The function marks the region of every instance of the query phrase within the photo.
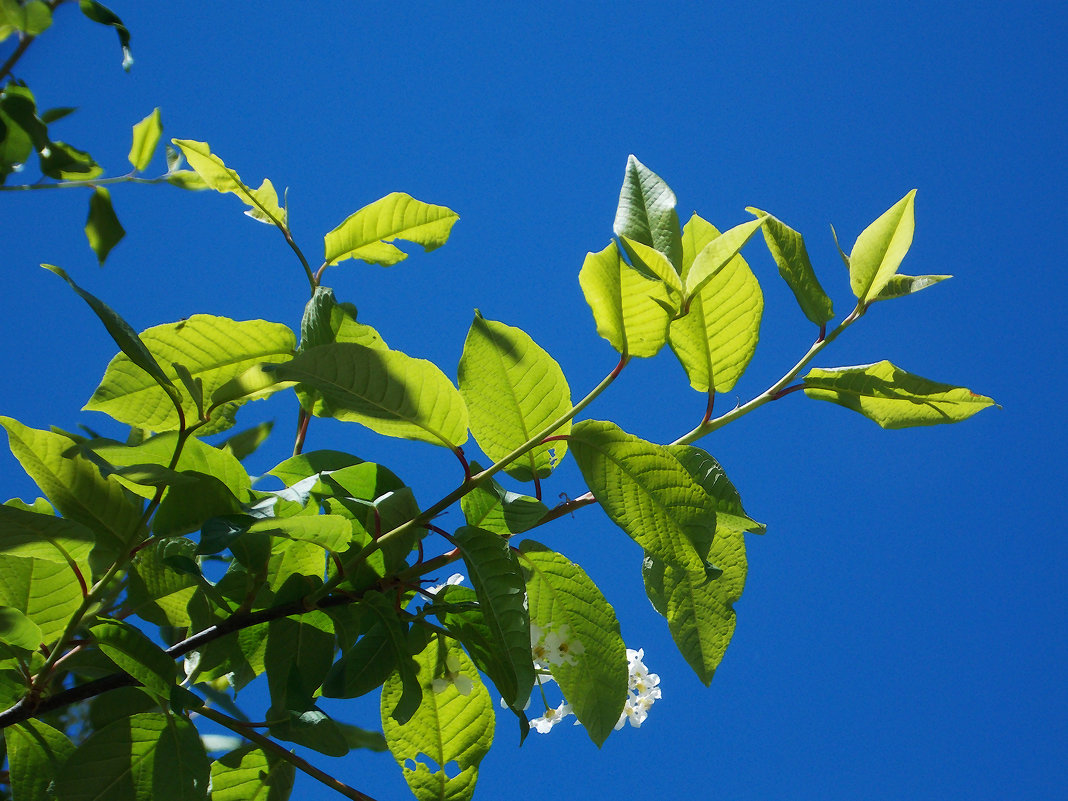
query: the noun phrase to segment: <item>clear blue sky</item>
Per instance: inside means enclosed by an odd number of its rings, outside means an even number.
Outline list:
[[[768,535],[749,540],[750,571],[735,638],[710,688],[702,687],[679,656],[640,587],[640,551],[592,507],[537,535],[584,566],[617,608],[625,638],[660,676],[664,695],[643,727],[613,734],[598,754],[581,730],[563,726],[516,749],[514,725],[502,717],[497,744],[483,764],[477,798],[1053,799],[1068,786],[1068,708],[1064,522],[1064,254],[1067,18],[1060,3],[618,3],[609,4],[185,3],[169,5],[112,1],[133,34],[134,70],[124,75],[115,38],[68,7],[19,65],[42,106],[81,106],[53,131],[122,173],[132,124],[160,105],[167,136],[205,140],[248,181],[289,186],[290,221],[306,252],[318,254],[321,235],[365,203],[396,189],[457,210],[462,218],[445,248],[384,269],[346,261],[327,281],[397,348],[434,361],[452,376],[473,311],[523,328],[561,363],[578,397],[613,367],[616,354],[597,336],[576,280],[584,255],[607,245],[627,154],[633,153],[672,184],[684,217],[694,208],[722,229],[748,219],[747,204],[769,210],[800,231],[840,317],[851,308],[847,277],[829,233],[832,222],[847,248],[866,224],[916,186],[917,236],[902,271],[957,276],[919,295],[878,306],[819,358],[824,367],[889,359],[913,372],[994,396],[1003,406],[955,426],[887,432],[843,409],[792,395],[701,441],[723,464]],[[86,197],[72,191],[1,194],[4,271],[1,412],[36,427],[90,425],[109,430],[106,418],[80,411],[115,348],[84,305],[39,263],[56,263],[142,328],[201,312],[299,324],[307,281],[279,235],[243,217],[235,198],[129,185],[112,193],[128,235],[100,271],[82,235]],[[589,413],[654,441],[672,440],[699,420],[704,404],[668,353],[636,364]],[[814,334],[757,240],[744,252],[766,288],[765,324],[755,359],[735,391],[742,400],[762,391],[802,354]],[[316,422],[308,446],[341,448],[390,465],[429,505],[457,479],[448,452]],[[355,753],[342,761],[316,760],[378,799],[406,797],[400,772],[388,755]],[[279,441],[251,460],[254,474],[285,456],[296,411],[291,400],[246,406],[238,426],[273,416]],[[36,494],[6,451],[0,458],[5,497]],[[549,497],[585,491],[576,469],[567,466],[546,488]],[[373,726],[374,704],[354,704],[338,716]]]

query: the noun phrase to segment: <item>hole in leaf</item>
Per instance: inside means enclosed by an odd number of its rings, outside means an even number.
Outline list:
[[[416,759],[410,758],[405,760],[404,767],[410,771],[415,771],[420,764],[427,768],[430,772],[435,774],[443,772],[441,767],[431,758],[424,753],[420,753]],[[444,771],[446,777],[450,780],[454,779],[460,775],[461,770],[457,762],[454,760],[446,764]]]

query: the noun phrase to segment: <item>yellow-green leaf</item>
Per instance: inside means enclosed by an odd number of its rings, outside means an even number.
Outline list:
[[[833,307],[831,299],[825,293],[816,276],[812,267],[802,235],[768,213],[753,207],[747,207],[747,211],[759,218],[764,217],[763,235],[768,248],[779,269],[780,274],[789,286],[806,317],[817,325],[821,325],[833,318]]]
[[[104,187],[96,187],[89,201],[89,211],[87,221],[84,229],[90,246],[98,258],[99,264],[103,264],[111,249],[118,244],[125,235],[125,231],[115,213],[111,201],[109,191]]]
[[[198,174],[210,188],[221,193],[233,193],[251,208],[245,213],[256,220],[285,228],[287,224],[287,211],[279,206],[277,194],[270,180],[264,179],[260,187],[254,190],[243,182],[238,174],[230,168],[217,156],[212,153],[209,144],[190,140],[172,139],[173,143],[180,148],[191,168]]]
[[[441,246],[447,241],[453,225],[460,216],[446,207],[424,203],[404,193],[394,192],[358,210],[325,236],[325,259],[328,264],[334,264],[349,258],[356,258],[371,263],[390,267],[408,256],[390,242],[399,239],[421,245],[426,252]]]
[[[162,127],[159,108],[157,107],[147,116],[133,127],[132,145],[128,158],[135,170],[143,171],[151,161],[162,133]]]
[[[867,227],[856,240],[848,260],[851,288],[861,304],[875,300],[897,271],[911,245],[914,232],[914,201],[916,190],[914,189]]]

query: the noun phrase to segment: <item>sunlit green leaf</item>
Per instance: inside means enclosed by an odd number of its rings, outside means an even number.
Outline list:
[[[506,540],[497,534],[472,526],[463,526],[452,535],[463,558],[476,593],[481,611],[500,659],[506,662],[510,671],[497,686],[507,704],[521,710],[535,681],[530,646],[529,616],[525,606],[525,581],[520,567]]]
[[[692,264],[684,272],[683,278],[687,300],[694,298],[705,284],[722,269],[732,261],[741,249],[764,223],[764,217],[731,228],[709,241],[696,255]]]
[[[336,343],[306,350],[290,361],[270,368],[280,380],[302,382],[318,391],[320,399],[315,405],[314,414],[360,423],[381,434],[433,443],[454,449],[467,440],[468,413],[460,393],[447,377],[431,362],[411,357],[397,351],[384,351],[352,343]]]
[[[287,211],[279,206],[277,194],[270,180],[266,178],[258,189],[254,189],[242,182],[240,176],[213,153],[207,143],[190,140],[171,139],[172,143],[180,148],[191,168],[196,171],[210,188],[221,193],[233,193],[243,202],[251,208],[245,213],[254,219],[283,228],[287,225]]]
[[[204,395],[209,398],[218,389],[250,368],[263,363],[278,362],[289,358],[296,344],[295,335],[287,326],[260,320],[237,321],[224,317],[198,314],[181,321],[152,327],[141,333],[140,341],[165,364],[165,379],[172,384],[177,373],[172,363],[180,363],[202,382]],[[100,384],[84,408],[105,413],[122,422],[152,431],[170,431],[180,427],[177,412],[158,385],[133,366],[127,354],[118,354],[110,363]],[[216,409],[211,423],[199,430],[200,436],[214,433],[232,425],[232,415],[227,419]],[[197,406],[187,393],[180,393],[180,399],[187,423],[197,419]],[[244,401],[234,401],[235,407]]]
[[[393,654],[394,671],[388,680],[391,688],[388,701],[386,691],[382,695],[382,718],[402,725],[408,722],[420,707],[424,692],[418,677],[418,665],[413,659],[408,647],[406,626],[389,598],[376,592],[366,593],[361,605],[385,634]]]
[[[735,254],[712,275],[690,300],[687,314],[671,322],[669,337],[670,345],[686,372],[692,387],[699,392],[707,392],[713,387],[718,393],[732,389],[751,360],[758,342],[763,308],[763,296],[759,283],[743,257]],[[716,228],[695,214],[684,228],[684,279],[689,280],[690,273],[721,237]]]
[[[916,293],[935,284],[952,277],[951,275],[932,275],[910,276],[895,274],[887,282],[878,293],[869,299],[870,302],[892,299]]]
[[[209,761],[194,725],[186,717],[159,713],[138,713],[115,722],[92,734],[66,761],[56,781],[56,796],[66,801],[188,801],[205,798],[209,777]]]
[[[833,305],[820,284],[810,261],[802,235],[766,212],[753,207],[746,207],[748,212],[759,218],[764,218],[763,235],[768,248],[779,269],[780,274],[789,286],[806,317],[817,325],[821,325],[833,318]]]
[[[22,557],[34,557],[53,562],[71,565],[84,566],[94,543],[93,531],[76,521],[16,508],[6,505],[0,506],[0,553]]]
[[[742,506],[740,495],[717,460],[704,450],[691,445],[670,445],[665,448],[679,461],[695,481],[702,487],[712,500],[716,513],[717,532],[719,527],[726,527],[735,530],[764,534],[766,527],[749,517]]]
[[[80,0],[80,9],[88,18],[100,24],[112,27],[116,30],[123,53],[123,60],[122,65],[124,70],[129,71],[133,61],[130,51],[130,34],[128,30],[123,24],[120,18],[108,8],[95,0]]]
[[[681,268],[682,256],[681,237],[674,193],[662,179],[643,164],[635,156],[629,155],[613,228],[617,236],[625,237],[653,248],[663,254],[678,272]]]
[[[472,434],[490,460],[499,461],[567,414],[572,406],[568,384],[559,365],[524,332],[517,328],[484,318],[476,311],[459,364],[459,390],[468,409]],[[521,481],[547,477],[555,464],[566,453],[566,442],[556,441],[535,446],[504,469],[508,474]],[[553,433],[567,434],[572,426],[568,420]]]
[[[30,652],[36,651],[44,642],[41,628],[18,609],[0,605],[0,653],[6,650],[5,646],[9,646],[23,651]]]
[[[211,764],[211,801],[287,801],[292,790],[296,771],[292,764],[278,755],[266,753],[250,744],[221,757]]]
[[[548,507],[537,499],[507,490],[491,478],[462,497],[460,503],[467,524],[485,529],[506,537],[525,531],[532,527],[549,513]],[[472,472],[477,472],[481,469],[477,462],[472,462]]]
[[[390,678],[384,686],[381,698],[383,730],[389,749],[402,768],[410,788],[419,801],[470,801],[474,792],[479,764],[492,745],[494,724],[493,703],[474,666],[463,650],[449,641],[434,638],[416,658],[423,700],[417,712],[405,723],[396,722],[389,714],[404,689],[396,676]]]
[[[52,21],[52,11],[50,6],[42,0],[31,0],[22,4],[15,0],[5,0],[0,5],[0,41],[4,40],[12,31],[19,31],[30,36],[36,36],[48,29]]]
[[[185,552],[189,558],[196,558],[196,544],[185,538],[153,539],[148,545],[138,551],[131,566],[127,594],[127,603],[129,610],[144,619],[156,624],[183,627],[191,625],[192,621],[189,611],[189,604],[198,586],[198,576],[177,570],[164,560],[175,548],[174,542],[184,542]]]
[[[104,620],[90,627],[90,632],[102,651],[119,667],[148,688],[164,697],[169,695],[177,674],[175,662],[143,633],[128,623],[117,620]]]
[[[125,235],[125,231],[118,219],[112,206],[109,191],[104,187],[95,187],[89,202],[89,211],[85,231],[90,246],[98,258],[98,262],[102,265],[110,251]]]
[[[42,173],[49,177],[61,180],[89,180],[100,176],[103,172],[103,168],[86,152],[60,141],[52,141],[42,150],[38,151],[39,160]]]
[[[8,770],[12,797],[21,801],[54,801],[55,795],[50,791],[58,774],[75,749],[74,745],[64,733],[38,720],[30,719],[6,729],[4,733],[8,759]]]
[[[601,745],[619,720],[627,697],[628,675],[626,650],[614,611],[595,584],[578,565],[538,543],[528,540],[521,543],[522,562],[527,574],[527,588],[531,620],[545,633],[554,633],[568,644],[568,657],[552,662],[552,676],[559,684],[565,698],[595,744]]]
[[[669,317],[667,309],[671,304],[663,281],[646,277],[624,262],[614,242],[600,252],[587,254],[579,275],[580,285],[593,314],[599,335],[608,341],[617,352],[636,357],[647,357],[655,355],[667,341]]]
[[[391,243],[397,239],[422,245],[426,252],[441,246],[447,241],[453,225],[460,216],[448,208],[421,202],[404,193],[394,192],[358,210],[325,236],[325,262],[332,265],[349,258],[356,258],[374,264],[390,266],[406,258],[407,254]]]
[[[896,273],[912,242],[915,224],[914,217],[914,201],[916,190],[912,190],[902,199],[872,223],[858,237],[848,258],[851,288],[861,304],[875,300]]]
[[[231,435],[217,446],[221,449],[230,453],[239,460],[243,460],[257,450],[268,438],[274,426],[274,421],[265,421],[252,427]]]
[[[643,272],[656,277],[663,281],[675,294],[670,295],[674,299],[678,295],[680,302],[683,288],[679,272],[663,253],[650,246],[626,237],[621,237],[621,242],[633,266]]]
[[[128,159],[136,171],[143,171],[151,161],[162,133],[162,127],[159,108],[157,107],[147,116],[133,127],[133,140]]]
[[[886,429],[959,422],[988,407],[996,405],[992,398],[976,394],[966,388],[935,382],[909,373],[884,360],[875,364],[829,369],[812,368],[804,379],[804,392],[810,397],[835,403],[857,411]]]
[[[571,437],[571,450],[590,489],[608,516],[647,552],[687,572],[704,574],[704,557],[715,528],[715,511],[707,494],[695,481],[668,449],[628,434],[610,422],[584,420],[574,427]]]
[[[83,596],[81,587],[74,578],[68,565],[31,557],[25,558],[5,555],[0,557],[0,604],[18,609],[40,628],[43,643],[52,644],[63,632],[67,622],[80,606]]]

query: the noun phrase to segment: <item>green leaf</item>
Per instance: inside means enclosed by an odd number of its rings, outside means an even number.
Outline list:
[[[98,543],[106,549],[132,544],[140,529],[141,510],[128,497],[115,477],[104,478],[94,464],[77,453],[66,455],[74,444],[69,438],[49,432],[31,429],[10,418],[0,417],[0,423],[7,431],[11,450],[24,469],[63,516],[92,530],[98,537]]]
[[[260,187],[254,190],[242,182],[239,175],[214,154],[207,143],[190,140],[171,139],[172,143],[179,147],[192,169],[202,178],[209,188],[222,193],[232,193],[250,207],[245,214],[258,221],[274,225],[285,230],[287,225],[287,211],[279,206],[277,194],[270,180],[265,178]]]
[[[60,771],[56,784],[56,795],[65,801],[189,801],[206,797],[209,777],[209,761],[194,725],[186,717],[157,713],[138,713],[107,726],[91,735],[70,757]]]
[[[322,610],[313,610],[296,619],[282,618],[269,622],[264,661],[273,710],[305,710],[312,704],[312,697],[331,668],[336,647],[332,621]]]
[[[46,148],[38,152],[41,170],[44,175],[57,179],[66,180],[90,180],[99,176],[103,173],[103,169],[89,154],[61,141],[51,141]]]
[[[716,518],[715,511],[708,496],[666,447],[647,442],[629,434],[610,422],[584,420],[574,427],[571,437],[571,450],[590,489],[610,519],[649,553],[687,572],[704,574],[704,554],[715,530]]]
[[[82,566],[86,563],[95,539],[91,530],[80,523],[51,515],[19,509],[6,505],[0,506],[0,554],[24,557],[33,557],[73,566]]]
[[[89,293],[83,290],[60,268],[53,265],[43,264],[42,267],[54,273],[67,282],[70,286],[91,308],[101,321],[128,361],[142,370],[162,389],[171,402],[178,403],[179,394],[170,377],[165,374],[148,348],[134,330],[115,312],[108,306]],[[132,379],[144,383],[144,377],[137,375]],[[129,370],[133,374],[137,373],[133,370]]]
[[[80,0],[80,8],[84,15],[93,21],[103,25],[112,27],[116,30],[123,53],[123,60],[122,65],[124,70],[129,71],[133,61],[130,51],[130,33],[117,15],[96,0]]]
[[[407,641],[408,632],[405,623],[400,619],[391,599],[377,592],[370,592],[365,595],[361,606],[382,629],[389,639],[389,646],[393,653],[394,670],[390,675],[389,682],[391,689],[388,702],[385,689],[382,695],[382,718],[402,725],[408,722],[420,707],[425,694],[417,676],[418,666],[412,658]]]
[[[73,579],[68,565],[31,557],[25,558],[5,555],[0,557],[0,605],[16,608],[41,629],[41,642],[52,644],[63,632],[69,619],[80,607],[83,597],[80,585]]]
[[[149,328],[140,334],[140,341],[165,364],[172,365],[165,370],[164,379],[172,388],[177,372],[173,365],[177,362],[185,366],[193,377],[202,381],[204,395],[209,397],[229,381],[256,365],[288,359],[296,344],[295,334],[286,326],[261,320],[237,321],[224,317],[197,314],[185,320]],[[123,352],[112,359],[100,384],[84,408],[105,413],[123,423],[153,431],[168,431],[179,429],[179,416],[156,383],[132,367],[130,357]],[[228,417],[216,411],[212,422],[198,431],[198,436],[215,433],[232,425],[232,414]],[[198,414],[194,399],[176,389],[187,422],[195,420]],[[242,403],[234,400],[233,410]]]
[[[759,218],[764,218],[763,235],[767,246],[778,267],[780,274],[787,283],[806,317],[816,325],[821,325],[833,318],[833,305],[820,284],[810,261],[802,235],[768,213],[748,206],[745,210]]]
[[[0,41],[5,40],[15,30],[22,32],[32,37],[39,35],[50,27],[52,20],[52,14],[50,6],[41,0],[32,0],[21,5],[17,0],[5,0],[0,6]]]
[[[240,513],[243,509],[242,502],[223,482],[214,476],[194,471],[186,471],[182,474],[192,480],[171,486],[164,497],[152,521],[152,532],[161,537],[187,534],[198,530],[208,520],[217,516]]]
[[[683,288],[679,273],[664,254],[652,247],[626,237],[621,237],[621,243],[633,266],[649,276],[655,276],[661,280],[679,297],[680,302]]]
[[[462,497],[460,501],[463,514],[468,525],[476,526],[506,537],[528,530],[549,513],[548,507],[537,499],[507,490],[492,478]],[[471,462],[472,472],[479,472],[481,469],[477,462]]]
[[[481,611],[500,659],[508,665],[509,672],[497,686],[507,704],[515,709],[521,709],[526,702],[534,682],[534,673],[530,647],[529,615],[525,607],[525,581],[520,567],[506,540],[498,535],[477,527],[463,526],[454,533],[453,538],[467,567],[467,571],[475,590]]]
[[[153,539],[146,547],[139,550],[131,566],[127,594],[127,603],[129,610],[144,619],[161,626],[188,627],[193,622],[188,609],[199,584],[197,575],[177,570],[165,560],[177,548],[183,549],[188,558],[196,558],[196,544],[185,538]]]
[[[522,330],[495,321],[486,320],[477,310],[466,339],[458,370],[459,391],[468,409],[472,433],[484,453],[495,462],[504,458],[537,435],[547,434],[549,426],[567,415],[572,406],[569,388],[560,366]],[[516,480],[525,481],[547,477],[566,451],[566,441],[538,444],[504,469]],[[551,433],[566,434],[571,430],[571,421],[567,420]]]
[[[333,698],[352,698],[359,697],[381,686],[396,669],[398,656],[390,631],[382,621],[375,623],[330,669],[322,684],[322,696]],[[408,656],[405,650],[404,659]]]
[[[935,284],[952,277],[951,275],[927,275],[917,276],[893,275],[889,280],[875,296],[870,298],[869,302],[892,299],[916,293]]]
[[[252,427],[239,432],[230,436],[216,446],[220,449],[230,453],[238,460],[243,460],[256,451],[268,438],[273,428],[274,421],[265,421]]]
[[[716,513],[717,532],[720,527],[726,527],[738,531],[747,531],[760,534],[765,533],[766,527],[749,517],[743,508],[740,495],[717,460],[705,451],[694,446],[684,445],[668,445],[667,449],[683,466],[695,481],[702,487],[712,500]]]
[[[295,769],[291,763],[279,756],[267,753],[248,744],[221,757],[211,764],[211,801],[288,801],[294,783]]]
[[[390,243],[397,239],[422,245],[425,251],[436,249],[447,241],[452,227],[460,216],[446,207],[423,203],[404,193],[394,192],[364,207],[351,215],[338,226],[325,235],[325,262],[332,265],[349,258],[357,258],[369,263],[390,266],[408,257],[406,253]]]
[[[90,632],[104,654],[120,668],[148,688],[164,698],[168,697],[174,685],[177,673],[175,662],[144,634],[130,624],[117,620],[104,620],[90,627]]]
[[[737,256],[741,249],[764,223],[764,217],[731,228],[712,239],[697,253],[692,264],[683,272],[686,300],[692,300],[706,283]]]
[[[157,107],[147,116],[133,127],[132,145],[128,158],[135,171],[143,171],[150,163],[162,134],[162,127],[159,108]]]
[[[885,429],[959,422],[988,407],[996,405],[992,398],[976,394],[965,388],[936,382],[909,373],[884,360],[874,364],[830,369],[813,368],[804,378],[804,391],[809,397],[832,402],[861,413]]]
[[[89,212],[85,228],[85,232],[91,248],[98,258],[98,262],[102,265],[110,251],[125,235],[125,231],[118,219],[113,209],[109,191],[104,187],[96,187],[89,202]]]
[[[34,652],[45,642],[40,627],[19,610],[15,608],[6,606],[0,606],[0,647],[9,646],[25,652]]]
[[[914,215],[914,198],[917,190],[913,190],[866,228],[856,240],[848,260],[851,288],[861,305],[875,300],[896,273],[912,242],[915,224]]]
[[[665,284],[658,279],[648,278],[624,262],[614,241],[599,253],[588,253],[579,274],[581,288],[594,316],[598,334],[609,342],[616,351],[626,356],[647,357],[655,355],[667,341],[669,317],[667,309],[672,307]]]
[[[618,237],[625,237],[653,248],[663,254],[678,272],[681,268],[682,249],[675,195],[665,182],[631,154],[628,159],[624,180],[621,190],[613,229]]]
[[[315,415],[357,422],[381,434],[443,445],[453,450],[467,440],[468,412],[459,391],[440,370],[429,361],[413,358],[398,351],[383,351],[352,343],[339,343],[309,349],[288,362],[269,368],[279,380],[301,382],[318,391],[321,397],[312,410]]]
[[[332,553],[344,551],[349,545],[352,535],[352,529],[350,523],[346,518],[339,515],[322,514],[308,517],[268,518],[255,522],[248,530],[252,532],[262,532],[286,537],[293,540],[308,542]]]
[[[272,736],[310,748],[327,756],[340,757],[348,753],[348,745],[338,725],[324,712],[313,705],[309,704],[308,708],[301,710],[286,710],[280,713],[272,708],[269,712],[272,722],[270,732]],[[275,722],[278,714],[287,715],[283,721]]]
[[[553,678],[559,683],[562,693],[595,744],[600,746],[615,727],[623,710],[628,694],[628,671],[626,650],[614,610],[587,574],[576,564],[538,543],[528,540],[519,545],[527,572],[527,588],[531,620],[546,634],[553,632],[568,643],[568,655],[565,659],[550,660]]]
[[[387,714],[403,691],[400,680],[394,675],[383,688],[381,703],[384,735],[390,750],[403,771],[410,788],[418,801],[468,801],[473,797],[479,764],[492,745],[494,724],[493,703],[474,666],[462,649],[450,642],[433,639],[416,658],[423,700],[417,712],[406,723],[399,723]]]
[[[672,349],[687,373],[691,386],[699,392],[708,392],[711,387],[718,392],[730,391],[744,372],[757,347],[763,308],[763,297],[759,283],[743,257],[735,255],[713,273],[690,301],[687,314],[670,322],[669,341]],[[684,275],[688,281],[690,273],[721,237],[717,229],[695,213],[684,229]]]
[[[9,767],[9,777],[12,796],[20,801],[54,801],[55,795],[50,791],[58,773],[75,750],[75,746],[65,734],[43,722],[31,719],[5,729],[5,737]]]
[[[330,450],[318,450],[304,453],[288,458],[270,470],[266,474],[274,476],[290,486],[302,480],[325,471],[333,472],[343,468],[363,463],[363,460],[345,452]]]

